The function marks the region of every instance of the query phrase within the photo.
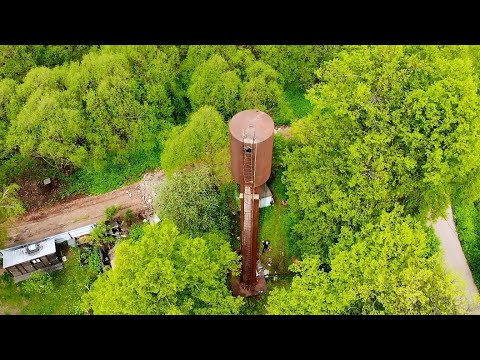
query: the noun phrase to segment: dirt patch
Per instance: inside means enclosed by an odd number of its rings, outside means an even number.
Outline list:
[[[43,179],[39,180],[38,176],[33,177],[35,178],[25,177],[17,180],[17,182],[20,187],[18,194],[28,212],[31,213],[37,212],[41,207],[49,207],[55,204],[68,202],[84,196],[78,195],[74,195],[64,198],[60,195],[62,188],[58,179],[51,178],[51,183],[47,185],[43,185]]]
[[[5,245],[8,247],[37,240],[71,230],[100,221],[103,217],[105,208],[115,205],[120,206],[119,215],[123,215],[127,209],[131,209],[136,215],[145,218],[154,214],[152,205],[155,194],[153,190],[157,185],[163,181],[165,174],[161,171],[153,173],[147,173],[141,181],[121,188],[108,193],[96,196],[82,197],[66,200],[49,207],[43,207],[28,211],[25,215],[12,224],[9,229],[9,235],[12,239]]]

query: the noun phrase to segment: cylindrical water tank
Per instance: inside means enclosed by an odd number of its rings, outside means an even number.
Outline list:
[[[266,182],[270,176],[271,171],[273,147],[274,127],[274,121],[269,115],[262,111],[258,110],[245,110],[234,115],[229,123],[230,135],[231,169],[233,177],[237,183],[241,184],[245,182],[244,169],[244,164],[245,152],[251,152],[251,156],[254,161],[255,187],[260,186]]]

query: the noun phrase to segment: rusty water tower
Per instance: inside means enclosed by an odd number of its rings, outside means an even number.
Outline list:
[[[241,295],[252,295],[260,292],[261,286],[257,286],[256,270],[258,251],[258,237],[260,186],[264,184],[270,176],[272,161],[274,130],[274,121],[269,115],[259,110],[245,110],[234,115],[229,124],[230,136],[231,169],[234,180],[240,184],[241,211],[240,216],[242,265],[240,281]]]

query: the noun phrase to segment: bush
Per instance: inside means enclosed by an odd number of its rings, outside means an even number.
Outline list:
[[[131,209],[127,209],[124,215],[124,219],[123,219],[125,224],[127,224],[127,226],[130,226],[133,222],[135,218],[132,210]]]
[[[99,253],[99,249],[97,247],[93,246],[94,247],[86,247],[82,253],[81,254],[81,259],[87,263],[90,269],[97,274],[101,272],[102,270],[102,261]]]
[[[51,292],[54,288],[51,277],[48,273],[38,272],[34,272],[29,279],[22,284],[24,292],[29,295],[38,294],[43,294]]]
[[[117,215],[119,211],[122,208],[120,207],[122,206],[114,205],[105,209],[104,212],[106,219],[106,220],[110,221],[114,219],[115,215]]]
[[[133,241],[137,241],[141,239],[143,235],[144,231],[144,224],[134,224],[130,229],[129,234],[129,238]]]
[[[158,195],[154,202],[154,206],[159,217],[162,220],[167,218],[172,220],[182,232],[186,232],[190,235],[196,235],[215,230],[219,230],[224,231],[228,229],[228,218],[221,203],[221,198],[215,187],[213,177],[206,167],[202,166],[189,171],[176,172],[159,186]]]
[[[106,224],[102,221],[98,223],[96,227],[91,230],[90,235],[92,241],[90,242],[94,245],[98,245],[102,242],[107,241],[107,236],[108,238],[107,232],[108,230]]]

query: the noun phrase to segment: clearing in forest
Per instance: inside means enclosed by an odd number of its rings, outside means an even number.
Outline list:
[[[52,206],[36,209],[25,214],[14,222],[9,230],[10,241],[5,244],[5,248],[37,240],[68,231],[97,222],[104,217],[104,210],[108,207],[115,205],[120,206],[120,214],[129,209],[141,217],[145,218],[153,214],[152,202],[155,195],[153,188],[163,181],[165,175],[161,170],[154,173],[146,173],[141,181],[98,196],[86,196]]]

